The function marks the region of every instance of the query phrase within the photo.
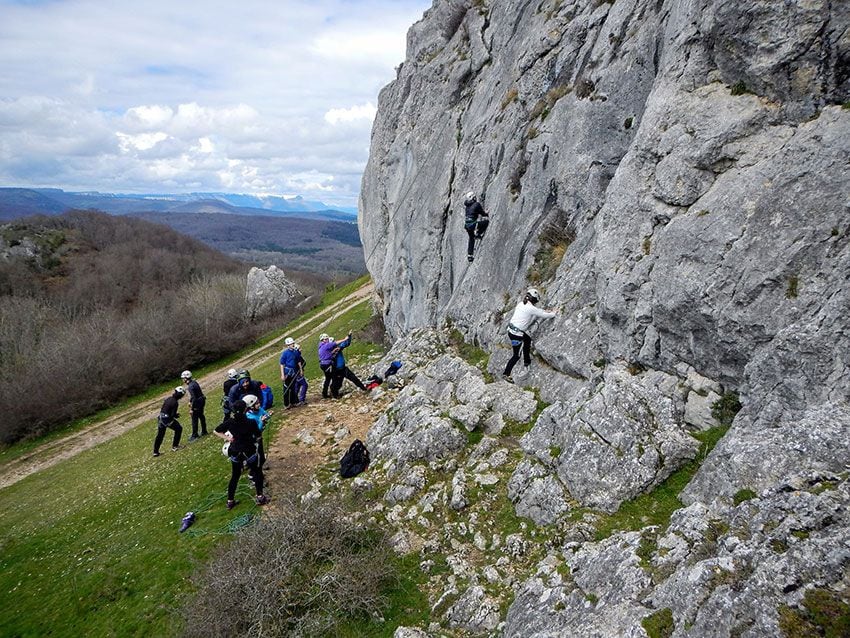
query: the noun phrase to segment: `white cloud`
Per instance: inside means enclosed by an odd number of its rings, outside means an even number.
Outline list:
[[[130,2],[103,3],[96,0],[70,0],[63,2],[13,4],[0,2],[0,97],[0,186],[52,186],[80,190],[151,192],[209,189],[315,197],[331,203],[355,205],[379,89],[394,77],[394,67],[403,60],[406,30],[431,5],[431,0],[279,0],[244,0],[239,3],[149,0],[142,11]]]
[[[376,107],[371,103],[367,103],[359,106],[353,106],[347,109],[343,109],[337,108],[327,111],[324,116],[325,121],[333,125],[361,120],[365,120],[371,123],[375,116],[377,111]]]

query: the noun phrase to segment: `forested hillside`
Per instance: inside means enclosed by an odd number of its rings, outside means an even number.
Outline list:
[[[241,261],[262,265],[275,264],[290,273],[294,269],[337,281],[354,277],[365,272],[365,262],[357,225],[348,222],[293,217],[253,216],[213,213],[171,213],[140,213],[133,216],[169,226]]]
[[[269,328],[276,317],[255,324],[246,320],[244,310],[247,266],[167,227],[141,220],[88,212],[72,212],[59,217],[33,217],[0,227],[0,413],[0,438],[4,443],[35,436],[161,381],[178,378],[180,371],[235,351]]]

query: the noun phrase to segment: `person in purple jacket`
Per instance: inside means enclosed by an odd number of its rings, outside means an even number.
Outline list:
[[[324,374],[324,380],[322,392],[322,397],[326,399],[330,397],[330,389],[333,377],[334,365],[333,367],[334,357],[333,352],[336,346],[335,342],[327,333],[321,333],[318,348],[318,356],[320,368]]]

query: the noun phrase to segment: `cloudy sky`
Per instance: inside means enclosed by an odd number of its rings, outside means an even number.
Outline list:
[[[111,192],[146,193],[206,191],[303,196],[337,205],[355,206],[379,90],[395,77],[395,67],[404,60],[406,31],[432,3],[427,0],[0,0],[0,186],[44,187]]]

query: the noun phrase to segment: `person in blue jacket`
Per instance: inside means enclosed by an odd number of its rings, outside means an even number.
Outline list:
[[[237,372],[236,383],[229,389],[227,400],[229,405],[242,398],[249,393],[257,396],[262,396],[262,382],[258,381],[252,380],[249,371],[244,369]]]
[[[296,391],[296,379],[299,368],[300,353],[295,348],[295,340],[291,337],[287,337],[284,342],[286,347],[283,350],[279,360],[281,377],[283,384],[283,403],[285,408],[289,408],[294,406],[298,403]]]
[[[347,367],[343,350],[351,344],[352,338],[351,332],[349,332],[345,340],[337,343],[333,351],[333,363],[334,367],[331,388],[331,395],[335,398],[339,398],[339,393],[344,379],[348,379],[363,391],[367,391],[366,387],[348,367]]]

